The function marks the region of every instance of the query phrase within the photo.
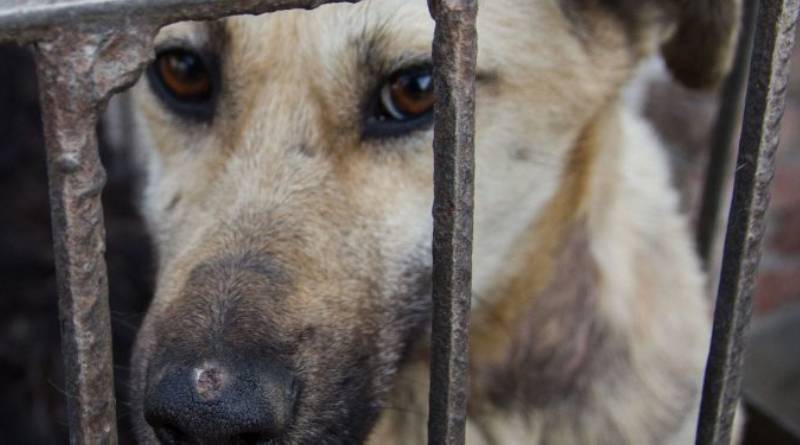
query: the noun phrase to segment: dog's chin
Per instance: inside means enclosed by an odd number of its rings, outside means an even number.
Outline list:
[[[280,437],[259,439],[235,441],[231,442],[240,445],[353,445],[365,443],[377,419],[378,410],[371,410],[367,412],[360,410],[355,410],[354,414],[335,419],[298,419]],[[188,440],[160,440],[156,435],[154,430],[142,418],[136,428],[136,435],[137,443],[141,445],[219,445],[219,441],[215,440],[204,441]]]

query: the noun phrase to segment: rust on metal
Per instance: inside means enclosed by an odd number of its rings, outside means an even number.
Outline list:
[[[474,117],[475,71],[477,51],[476,14],[477,0],[430,0],[429,4],[436,26],[433,45],[434,77],[436,96],[434,140],[434,178],[433,295],[433,316],[431,342],[431,367],[430,408],[428,428],[428,443],[454,445],[464,443],[467,396],[468,344],[468,327],[471,293],[471,277],[474,186]]]
[[[740,141],[732,203],[716,306],[713,332],[703,391],[696,444],[701,445],[730,444],[733,419],[739,398],[745,334],[751,315],[753,289],[760,258],[760,250],[765,228],[765,215],[769,202],[769,187],[775,171],[775,156],[779,140],[779,131],[787,90],[790,60],[795,38],[795,28],[800,0],[781,0],[760,2],[745,108],[745,117]]]

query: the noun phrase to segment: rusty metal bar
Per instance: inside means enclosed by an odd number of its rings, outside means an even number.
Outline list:
[[[755,31],[758,6],[758,0],[745,0],[743,7],[742,27],[732,71],[726,80],[720,93],[720,104],[711,135],[711,149],[707,165],[696,235],[697,250],[703,264],[708,271],[712,258],[711,252],[717,240],[719,214],[729,172],[729,164],[736,131],[742,117],[741,104],[750,65],[750,59]]]
[[[360,0],[47,0],[12,0],[11,4],[0,4],[0,41],[11,40],[22,43],[51,39],[57,37],[59,28],[71,26],[91,27],[100,26],[107,28],[110,23],[148,22],[161,26],[183,20],[209,20],[237,14],[259,14],[288,9],[313,9],[325,4],[336,3],[355,3]]]
[[[471,293],[471,278],[474,187],[474,118],[475,70],[477,54],[477,35],[476,30],[477,0],[430,0],[429,5],[436,27],[433,45],[434,77],[436,96],[434,140],[434,162],[433,307],[433,316],[431,340],[431,377],[429,398],[428,443],[439,445],[463,444],[465,439],[468,367],[468,327]]]
[[[774,175],[774,162],[779,140],[779,129],[785,103],[789,74],[789,65],[795,38],[795,27],[800,0],[763,0],[759,8],[745,108],[745,115],[738,156],[733,196],[716,307],[714,324],[708,364],[705,377],[696,444],[730,444],[733,419],[739,398],[745,333],[750,319],[754,286],[765,227],[765,215],[769,202],[769,186]]]
[[[105,241],[101,195],[105,180],[105,173],[99,157],[95,129],[100,106],[117,90],[134,83],[148,58],[156,28],[152,26],[138,26],[97,33],[64,32],[59,40],[37,44],[37,63],[48,164],[49,189],[64,360],[67,407],[70,427],[70,441],[74,444],[113,444],[117,442],[113,373],[113,365],[106,265],[104,257]]]
[[[48,150],[48,168],[50,184],[51,214],[58,287],[67,404],[72,444],[117,443],[113,373],[113,366],[105,257],[105,240],[102,205],[100,201],[105,175],[98,156],[95,133],[96,112],[85,87],[78,78],[86,73],[85,68],[77,63],[66,63],[54,48],[40,50],[38,61],[43,116]]]

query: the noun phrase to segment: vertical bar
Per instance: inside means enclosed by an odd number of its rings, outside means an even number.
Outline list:
[[[720,94],[720,104],[712,132],[711,149],[706,172],[696,235],[697,250],[703,265],[708,270],[711,259],[711,252],[717,239],[717,230],[722,198],[728,176],[728,168],[736,129],[741,119],[741,108],[740,103],[744,92],[750,61],[755,30],[758,5],[758,0],[745,0],[744,4],[742,26],[732,71],[726,80]]]
[[[93,80],[95,42],[67,31],[58,42],[38,44],[37,63],[47,154],[52,227],[58,287],[70,436],[71,444],[117,444],[110,317],[105,259],[105,234],[101,196],[106,176],[99,158],[96,135],[97,107]]]
[[[705,377],[696,444],[730,444],[732,423],[739,396],[745,332],[750,320],[752,295],[760,256],[760,248],[765,228],[765,215],[769,202],[769,186],[774,175],[774,160],[779,140],[779,131],[787,90],[790,59],[795,37],[795,26],[800,0],[765,0],[760,3],[745,110],[745,117],[739,150],[733,196],[716,307],[710,354]]]
[[[430,0],[429,5],[436,27],[433,45],[434,77],[436,96],[434,142],[434,163],[433,308],[431,359],[430,411],[428,425],[428,444],[453,445],[464,443],[466,417],[468,353],[468,323],[471,294],[472,217],[474,186],[474,117],[475,69],[477,54],[477,37],[476,28],[477,0]]]

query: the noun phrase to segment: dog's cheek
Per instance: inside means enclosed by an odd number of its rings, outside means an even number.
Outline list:
[[[365,437],[375,422],[383,397],[383,389],[386,385],[381,376],[390,373],[395,364],[384,363],[385,354],[376,333],[354,323],[318,328],[303,334],[296,359],[298,375],[301,381],[300,397],[294,429],[291,433],[292,443],[358,443]],[[367,326],[379,323],[374,312],[369,318],[362,318],[361,322]]]

